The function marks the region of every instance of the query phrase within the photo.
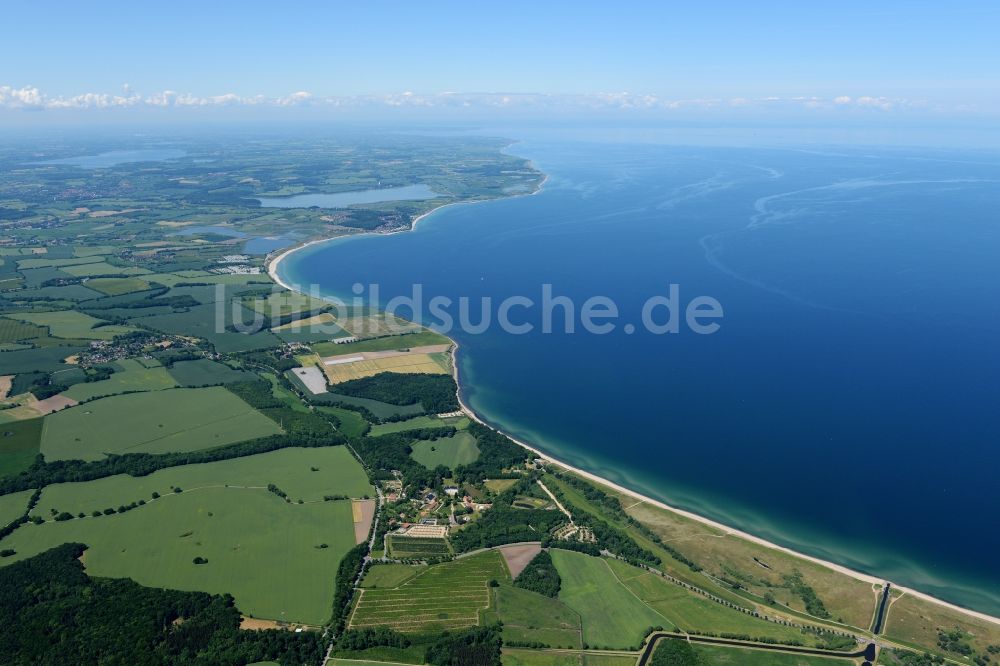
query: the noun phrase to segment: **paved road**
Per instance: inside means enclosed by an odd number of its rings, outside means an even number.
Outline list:
[[[657,632],[650,635],[636,666],[645,666],[652,655],[656,645],[660,639],[681,640],[697,643],[756,649],[795,654],[844,658],[856,658],[863,657],[869,662],[874,661],[876,649],[874,643],[870,643],[864,648],[851,653],[796,646],[749,642],[704,636],[690,635],[671,632]]]

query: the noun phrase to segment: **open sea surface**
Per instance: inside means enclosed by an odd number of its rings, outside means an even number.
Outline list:
[[[1000,456],[1000,157],[981,153],[850,150],[822,151],[702,148],[531,141],[512,147],[550,176],[541,194],[441,209],[408,234],[354,237],[310,246],[280,264],[290,283],[350,299],[354,283],[378,284],[382,304],[421,283],[425,302],[434,296],[492,298],[494,319],[498,302],[515,294],[540,302],[543,283],[580,306],[590,295],[608,296],[621,312],[615,329],[607,334],[540,332],[540,309],[513,308],[511,320],[537,325],[533,333],[511,334],[492,324],[479,334],[455,330],[465,398],[486,420],[565,461],[650,495],[799,550],[1000,616],[1000,493],[997,482]],[[654,335],[641,328],[640,313],[647,298],[666,294],[676,283],[681,307],[697,296],[715,297],[725,310],[718,333]],[[427,311],[413,315],[404,308],[398,314],[438,323]]]

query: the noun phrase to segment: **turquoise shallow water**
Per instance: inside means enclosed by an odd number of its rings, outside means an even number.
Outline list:
[[[613,333],[542,333],[540,309],[511,309],[513,320],[537,325],[532,333],[512,334],[493,324],[481,332],[449,331],[460,343],[464,397],[489,421],[566,461],[656,497],[800,550],[909,585],[957,603],[1000,615],[998,459],[1000,384],[1000,275],[995,264],[1000,252],[1000,159],[980,154],[680,148],[629,145],[531,142],[513,148],[551,176],[540,195],[441,209],[408,234],[358,237],[311,246],[280,264],[287,281],[349,298],[353,283],[378,284],[381,304],[421,284],[425,301],[436,295],[495,301],[518,295],[540,302],[543,283],[578,305],[595,294],[612,298],[621,313]],[[668,294],[671,283],[678,285],[680,303],[711,295],[725,308],[718,333],[654,335],[642,329],[640,313],[647,298]],[[435,326],[439,318],[402,309],[399,313]]]

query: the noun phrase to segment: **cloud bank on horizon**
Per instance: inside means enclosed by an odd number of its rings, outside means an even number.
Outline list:
[[[960,107],[945,109],[917,100],[868,95],[808,96],[790,96],[675,99],[652,94],[614,93],[569,94],[505,93],[464,93],[448,92],[429,94],[406,92],[378,95],[318,96],[304,90],[277,97],[261,95],[243,96],[232,93],[204,96],[167,90],[144,95],[125,85],[119,94],[93,92],[68,96],[48,94],[33,86],[16,87],[5,85],[0,87],[0,109],[28,111],[60,110],[201,108],[222,107],[317,107],[353,109],[372,107],[395,108],[465,108],[539,110],[665,110],[728,108],[787,108],[816,109],[859,108],[886,112],[901,109],[946,110],[964,110]]]

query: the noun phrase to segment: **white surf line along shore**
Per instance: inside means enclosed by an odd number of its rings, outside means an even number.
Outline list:
[[[740,538],[761,546],[781,552],[818,565],[861,581],[879,585],[889,581],[894,589],[971,617],[1000,625],[1000,618],[981,612],[965,608],[911,588],[816,557],[802,553],[689,511],[672,506],[582,469],[572,466],[488,423],[469,407],[462,398],[462,385],[459,377],[458,360],[459,344],[450,338],[453,345],[453,376],[458,387],[457,398],[462,411],[471,419],[485,426],[500,432],[516,443],[534,453],[539,457],[566,470],[640,501],[722,531],[725,535]],[[318,243],[333,241],[346,236],[313,240],[287,249],[267,261],[267,271],[273,281],[286,289],[305,294],[283,280],[277,270],[279,264],[292,253]],[[449,203],[435,208],[415,218],[410,227],[386,233],[367,232],[350,237],[365,235],[383,236],[413,230],[421,220],[446,207],[458,205],[470,205],[499,199]],[[525,195],[513,195],[509,198],[539,194],[548,178],[547,174],[535,191]]]

